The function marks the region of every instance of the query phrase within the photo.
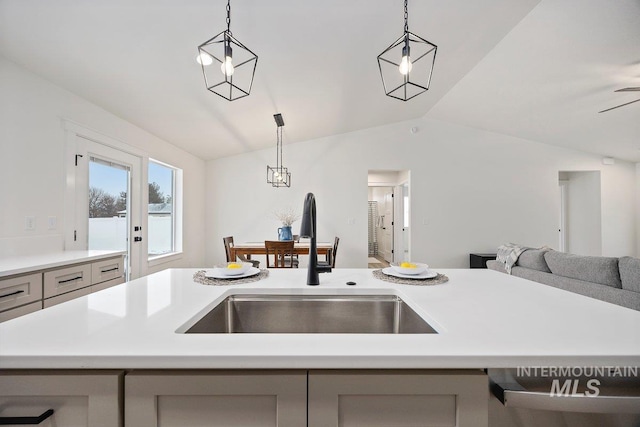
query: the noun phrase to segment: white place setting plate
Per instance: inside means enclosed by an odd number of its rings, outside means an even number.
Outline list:
[[[205,277],[209,278],[222,279],[237,279],[241,278],[250,277],[260,273],[260,268],[250,267],[245,273],[232,275],[228,274],[226,268],[216,268],[210,269],[205,271]]]
[[[419,274],[412,274],[412,275],[397,273],[391,266],[386,268],[382,269],[382,273],[391,276],[400,278],[415,279],[428,279],[437,277],[438,273],[434,271],[429,269]]]

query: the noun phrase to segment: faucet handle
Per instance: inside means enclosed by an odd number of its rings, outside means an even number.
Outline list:
[[[317,265],[317,269],[318,273],[330,273],[332,270],[332,268],[330,264],[322,262],[319,262]]]

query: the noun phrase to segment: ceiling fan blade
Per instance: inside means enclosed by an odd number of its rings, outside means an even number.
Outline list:
[[[598,112],[601,113],[605,112],[615,109],[631,104],[635,103],[640,101],[640,99],[639,99],[626,103],[622,104],[611,108],[600,111]]]
[[[640,91],[640,87],[630,87],[626,88],[620,89],[613,91],[616,92],[627,92],[636,91]]]

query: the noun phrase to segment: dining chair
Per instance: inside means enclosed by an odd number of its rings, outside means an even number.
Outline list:
[[[298,254],[293,254],[285,257],[285,260],[289,260],[294,264],[294,268],[298,268],[299,262],[299,258]],[[294,245],[300,242],[300,235],[293,235],[293,237]]]
[[[340,238],[336,236],[334,240],[334,244],[332,250],[327,254],[326,259],[325,261],[322,261],[317,264],[319,265],[323,265],[330,266],[335,269],[336,256],[339,242]]]
[[[223,238],[223,243],[224,243],[227,262],[235,261],[231,256],[231,249],[234,245],[234,240],[232,236],[228,236]],[[243,255],[237,255],[237,259],[243,262],[247,262],[252,264],[254,268],[259,268],[260,261],[250,259],[250,256],[246,257]]]
[[[294,240],[289,241],[265,241],[266,256],[267,262],[267,268],[297,268],[297,265],[291,257],[294,246]],[[273,257],[274,264],[271,263],[271,257]]]

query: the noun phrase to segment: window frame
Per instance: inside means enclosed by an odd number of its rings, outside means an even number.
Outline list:
[[[148,170],[151,162],[169,169],[172,171],[172,186],[171,190],[172,204],[172,251],[163,254],[150,256],[147,249],[147,262],[149,267],[152,267],[182,258],[183,250],[183,245],[182,241],[183,237],[183,172],[180,168],[162,161],[149,157],[147,163],[147,181],[146,185],[147,193],[150,182]],[[149,235],[148,208],[147,210],[147,242],[149,242],[150,234]]]

